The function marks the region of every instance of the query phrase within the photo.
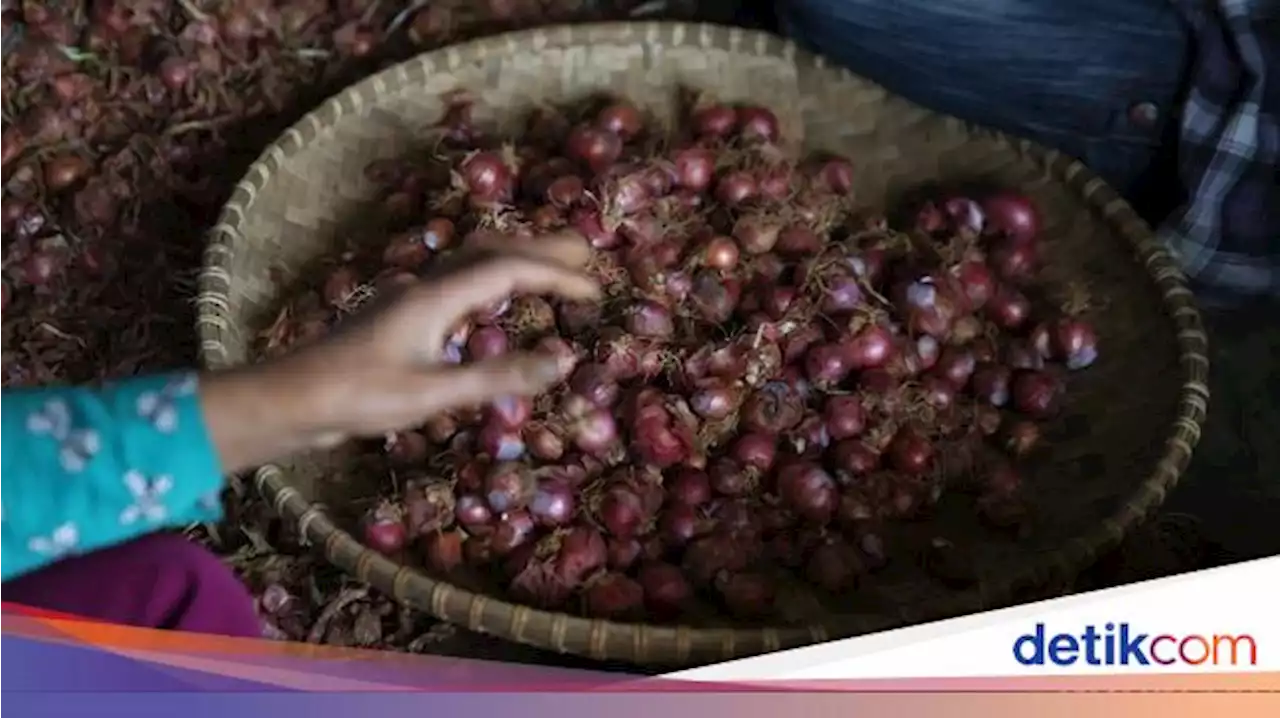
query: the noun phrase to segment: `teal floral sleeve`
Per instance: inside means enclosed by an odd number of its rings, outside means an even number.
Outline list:
[[[2,581],[36,569],[62,558],[111,546],[160,529],[220,518],[221,469],[203,420],[196,373],[178,373],[129,379],[98,388],[69,387],[4,390],[0,405],[3,415],[0,514]]]

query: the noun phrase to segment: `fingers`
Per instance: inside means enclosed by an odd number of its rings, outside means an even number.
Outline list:
[[[434,263],[423,277],[429,281],[434,281],[454,274],[490,260],[496,256],[519,256],[534,260],[577,269],[585,267],[591,256],[591,248],[583,236],[575,230],[568,229],[530,239],[518,239],[510,234],[492,230],[471,232],[459,250],[441,257]]]
[[[527,254],[501,254],[458,270],[438,279],[421,283],[411,289],[412,302],[435,313],[453,318],[488,307],[514,294],[553,294],[570,300],[589,301],[597,299],[601,294],[600,288],[592,278],[578,270],[561,264],[539,260]],[[564,257],[573,250],[561,250]]]
[[[530,396],[544,391],[561,379],[560,367],[555,357],[543,354],[525,353],[510,355],[484,362],[458,367],[441,367],[423,375],[420,383],[414,390],[426,404],[421,411],[424,416],[455,408],[487,403],[503,396]]]
[[[565,230],[558,232],[540,236],[528,241],[514,240],[508,235],[497,233],[482,233],[474,235],[468,242],[468,247],[481,252],[500,254],[513,254],[572,268],[579,269],[585,267],[591,256],[591,248],[582,235],[574,230]]]

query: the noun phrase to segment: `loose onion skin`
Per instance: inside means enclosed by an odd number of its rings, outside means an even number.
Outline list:
[[[438,576],[447,576],[456,570],[463,562],[462,533],[455,531],[429,533],[422,538],[422,548],[426,561],[427,567]]]

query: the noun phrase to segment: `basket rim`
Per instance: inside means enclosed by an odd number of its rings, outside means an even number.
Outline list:
[[[260,467],[252,484],[283,518],[294,520],[305,541],[323,547],[326,558],[346,572],[439,619],[537,647],[601,659],[678,666],[724,660],[988,609],[1017,599],[1019,594],[1070,579],[1120,542],[1127,532],[1153,512],[1177,483],[1199,440],[1209,397],[1207,337],[1193,296],[1180,269],[1149,227],[1117,192],[1075,159],[1025,140],[925,109],[781,37],[760,31],[703,23],[648,21],[556,25],[495,35],[423,53],[373,74],[342,90],[305,115],[264,150],[237,185],[208,236],[199,283],[197,327],[202,363],[211,371],[232,367],[222,337],[239,329],[226,322],[231,282],[229,261],[241,239],[240,226],[280,163],[308,147],[300,128],[319,130],[366,102],[366,97],[404,84],[409,66],[444,70],[498,55],[511,55],[548,46],[580,46],[587,41],[618,44],[661,40],[684,47],[727,48],[731,51],[784,58],[801,68],[833,73],[833,78],[878,88],[907,108],[960,123],[969,135],[990,140],[1037,163],[1098,213],[1125,242],[1161,293],[1162,304],[1176,331],[1182,377],[1176,416],[1170,425],[1159,460],[1122,506],[1093,527],[1051,551],[1038,553],[994,581],[985,581],[926,608],[911,605],[894,616],[876,614],[844,617],[835,625],[702,628],[603,621],[536,609],[459,588],[366,548],[329,518],[323,505],[311,502],[289,484],[286,471],[275,463]],[[574,646],[565,638],[572,632],[588,636]]]

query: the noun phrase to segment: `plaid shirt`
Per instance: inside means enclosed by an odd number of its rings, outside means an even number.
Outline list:
[[[1181,114],[1179,175],[1190,201],[1166,220],[1158,232],[1178,258],[1196,290],[1208,301],[1234,301],[1262,297],[1280,297],[1280,3],[1275,0],[1173,0],[1184,14],[1198,42],[1191,70],[1191,82]]]

